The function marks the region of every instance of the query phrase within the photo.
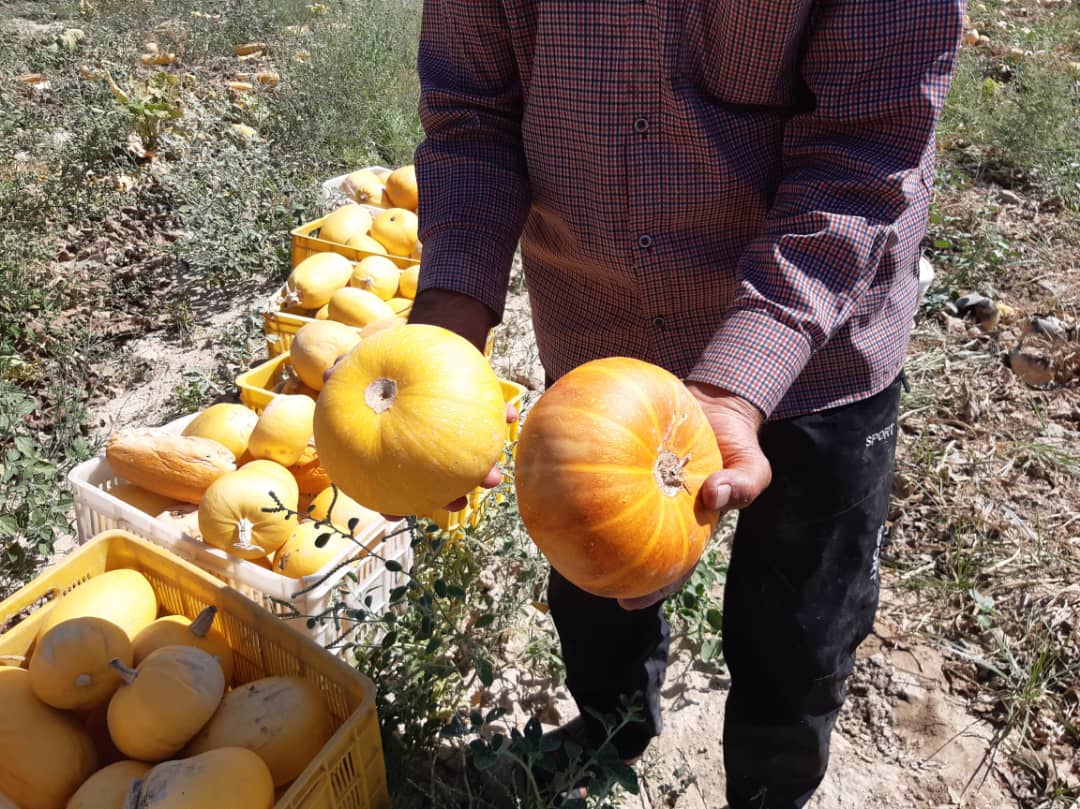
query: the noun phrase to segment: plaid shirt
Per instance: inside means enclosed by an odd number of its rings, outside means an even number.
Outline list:
[[[622,354],[651,361],[688,380],[708,382],[744,397],[775,419],[803,414],[865,398],[893,381],[902,367],[917,299],[917,267],[933,179],[934,127],[949,84],[963,21],[962,0],[425,0],[418,64],[421,83],[420,116],[427,135],[416,152],[423,256],[419,287],[451,289],[478,298],[502,318],[513,254],[520,240],[541,363],[554,378],[592,358]]]

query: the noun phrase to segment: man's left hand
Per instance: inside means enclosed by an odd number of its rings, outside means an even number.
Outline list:
[[[760,446],[758,432],[764,419],[760,411],[748,401],[716,387],[702,383],[690,382],[686,387],[698,401],[716,436],[717,444],[723,459],[724,468],[710,475],[703,484],[699,494],[706,509],[723,513],[729,510],[748,507],[771,483],[771,467]],[[628,610],[638,610],[652,605],[679,590],[692,575],[693,570],[678,581],[652,594],[634,599],[619,599],[619,605]]]

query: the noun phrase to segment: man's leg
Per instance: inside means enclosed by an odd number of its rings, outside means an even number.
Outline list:
[[[821,781],[827,767],[831,732],[846,694],[845,682],[853,667],[855,649],[871,630],[878,599],[878,558],[891,485],[900,381],[874,397],[826,412],[765,425],[761,445],[773,468],[773,483],[753,505],[740,513],[725,590],[723,645],[732,683],[726,706],[724,748],[730,809],[793,809],[804,806]]]
[[[606,739],[603,724],[590,715],[586,708],[615,719],[622,709],[621,697],[637,697],[643,720],[629,723],[612,740],[622,759],[630,759],[640,755],[661,727],[660,694],[668,659],[669,629],[660,604],[642,610],[626,611],[614,600],[592,595],[580,589],[552,570],[549,578],[548,595],[550,611],[559,635],[567,674],[567,686],[582,712],[590,742],[596,747]]]

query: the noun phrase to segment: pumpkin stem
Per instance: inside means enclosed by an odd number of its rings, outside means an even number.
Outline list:
[[[116,670],[120,675],[126,685],[132,685],[135,681],[138,675],[138,671],[127,666],[118,658],[114,658],[109,661],[109,666]]]
[[[240,550],[251,550],[258,547],[252,543],[252,536],[254,523],[246,517],[242,517],[237,523],[237,540],[232,546]]]
[[[662,450],[658,455],[653,471],[655,480],[662,493],[669,496],[673,496],[686,488],[685,483],[684,468],[690,460],[690,454],[681,459],[669,450]]]
[[[365,402],[377,415],[390,408],[396,397],[397,393],[396,383],[392,380],[387,378],[377,378],[367,386],[364,396]]]
[[[92,684],[93,678],[88,674],[84,673],[79,675],[75,678],[74,683],[77,687],[86,687]]]
[[[216,606],[210,605],[200,612],[190,624],[189,629],[194,636],[198,638],[205,638],[209,633],[217,612]]]

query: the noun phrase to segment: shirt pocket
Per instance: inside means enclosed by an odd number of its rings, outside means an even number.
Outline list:
[[[761,0],[717,2],[713,0],[701,0],[684,15],[680,32],[675,74],[675,83],[692,88],[721,104],[787,109],[795,105],[805,93],[797,72],[797,66],[812,5],[811,0]]]

